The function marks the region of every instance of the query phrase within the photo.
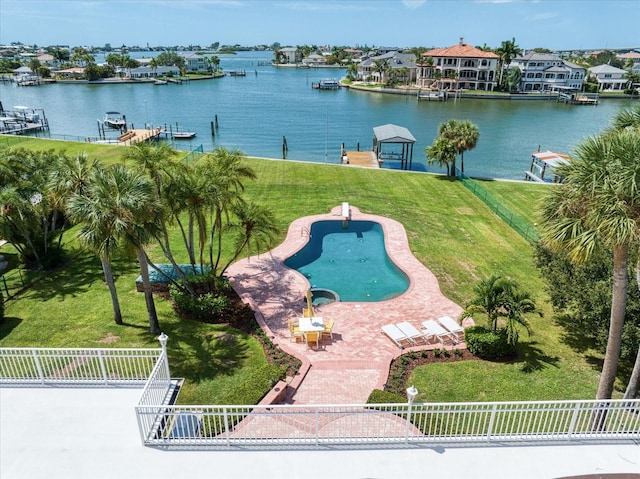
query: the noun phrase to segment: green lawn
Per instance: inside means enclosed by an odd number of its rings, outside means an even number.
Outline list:
[[[436,175],[399,171],[363,169],[342,166],[247,158],[259,179],[246,185],[247,196],[269,206],[275,213],[281,229],[279,241],[284,238],[290,221],[302,216],[325,213],[345,200],[364,212],[393,218],[405,226],[412,250],[418,259],[435,273],[445,294],[463,306],[470,298],[475,281],[494,273],[510,276],[532,295],[546,315],[531,320],[534,335],[530,338],[522,334],[522,360],[514,363],[467,362],[424,366],[415,370],[411,380],[422,393],[418,398],[441,401],[587,398],[595,396],[601,356],[590,350],[574,351],[564,340],[566,333],[556,324],[540,278],[533,264],[531,246],[458,182]],[[120,261],[115,268],[126,326],[117,326],[113,323],[107,289],[103,282],[99,262],[89,255],[80,254],[70,267],[48,276],[20,297],[7,303],[7,322],[0,329],[0,346],[150,347],[158,344],[149,334],[143,296],[135,292],[134,281],[138,274],[133,261]],[[222,328],[179,319],[165,300],[157,299],[161,328],[168,334],[172,373],[192,380],[183,397],[184,402],[214,402],[219,391],[240,380],[247,370],[265,362],[253,338],[239,335],[239,346],[226,352]],[[535,206],[546,186],[533,184],[495,181],[483,185],[526,220],[534,222]],[[107,146],[63,143],[68,152],[86,150],[92,155],[103,155],[111,161],[118,152]],[[161,257],[157,247],[151,254],[156,260]],[[46,141],[46,148],[62,143]],[[39,140],[24,140],[23,146]]]

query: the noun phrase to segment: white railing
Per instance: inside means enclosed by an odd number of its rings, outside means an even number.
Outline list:
[[[157,349],[125,349],[33,348],[0,348],[0,384],[62,384],[141,385],[145,384],[158,360],[161,350]]]
[[[288,447],[294,445],[378,445],[491,442],[608,441],[640,439],[640,400],[616,400],[548,401],[474,403],[413,403],[417,391],[413,387],[407,390],[409,402],[401,404],[313,405],[181,406],[171,404],[175,388],[170,376],[166,350],[166,335],[160,338],[162,349],[80,349],[0,348],[0,385],[37,384],[86,385],[127,385],[144,386],[139,402],[135,407],[142,444],[150,446],[228,447],[237,445],[274,446]]]
[[[154,418],[153,422],[158,425],[155,433],[143,440],[147,445],[180,446],[221,446],[248,445],[269,446],[318,445],[432,443],[510,442],[592,440],[640,440],[640,400],[610,400],[605,401],[561,401],[482,403],[435,403],[366,405],[268,406],[170,406],[163,409],[162,418]],[[137,415],[144,417],[157,415],[157,408],[137,407]]]

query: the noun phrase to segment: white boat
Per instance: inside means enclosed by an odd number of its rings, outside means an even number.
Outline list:
[[[554,152],[549,150],[532,152],[532,159],[530,171],[525,171],[525,180],[540,182],[548,182],[559,183],[563,182],[564,178],[557,174],[556,170],[559,166],[568,164],[571,158],[566,154]]]
[[[114,129],[121,130],[125,128],[126,124],[126,120],[125,116],[118,112],[112,111],[108,111],[110,112],[106,112],[103,122],[107,127]]]
[[[190,139],[196,136],[196,132],[173,132],[171,136],[175,139]]]
[[[154,85],[167,85],[168,83],[168,81],[159,79],[157,79],[154,81]]]

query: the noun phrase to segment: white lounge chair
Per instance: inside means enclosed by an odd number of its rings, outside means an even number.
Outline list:
[[[396,325],[392,324],[389,324],[382,326],[382,330],[398,347],[402,349],[406,346],[411,346],[413,343],[410,338],[401,331]]]
[[[421,323],[424,329],[424,334],[433,336],[437,337],[440,342],[444,345],[447,339],[453,344],[455,344],[457,340],[455,335],[447,330],[434,320],[426,320]]]
[[[454,319],[449,316],[444,316],[437,319],[438,324],[439,323],[446,329],[455,335],[458,342],[464,341],[464,328],[459,324]]]
[[[415,343],[419,341],[427,343],[428,339],[424,334],[424,333],[420,331],[414,326],[410,323],[406,321],[395,324],[405,336],[408,337],[411,342]]]

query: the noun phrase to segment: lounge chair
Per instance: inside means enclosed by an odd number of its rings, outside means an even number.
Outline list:
[[[411,342],[415,343],[419,341],[427,343],[428,339],[423,332],[420,331],[414,326],[410,323],[406,321],[395,324],[405,336],[408,337]]]
[[[402,349],[406,346],[410,346],[413,345],[413,341],[399,329],[395,324],[390,324],[382,326],[382,330],[398,347]]]
[[[438,324],[439,323],[446,329],[455,335],[458,342],[464,341],[464,328],[459,324],[455,320],[449,316],[444,316],[437,319]]]
[[[426,320],[422,322],[423,329],[424,327],[423,334],[430,336],[434,336],[444,345],[447,340],[454,344],[457,342],[456,335],[447,330],[437,322],[434,320]]]

